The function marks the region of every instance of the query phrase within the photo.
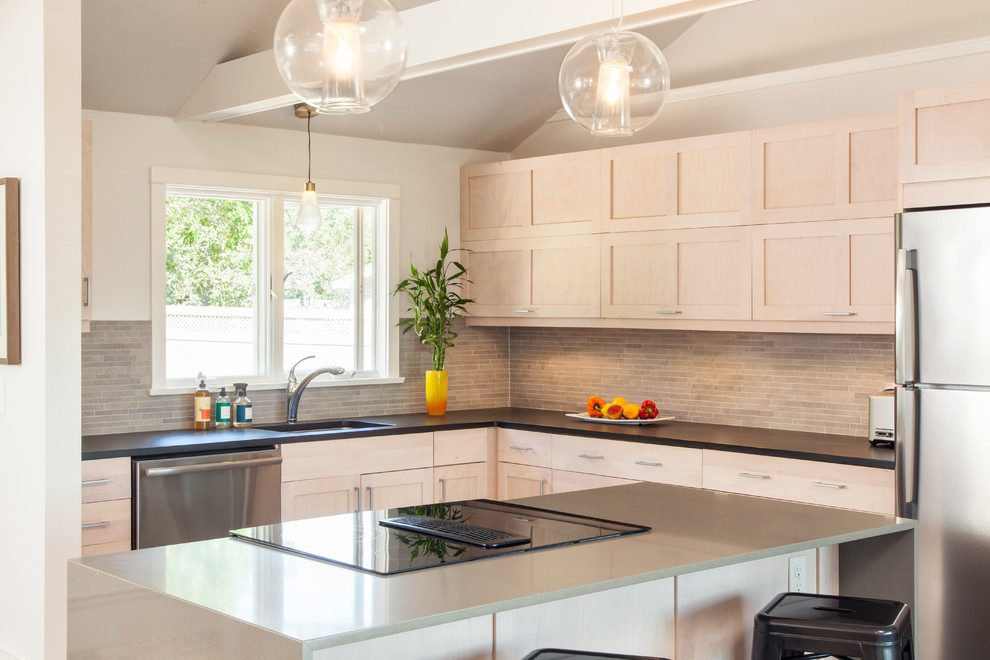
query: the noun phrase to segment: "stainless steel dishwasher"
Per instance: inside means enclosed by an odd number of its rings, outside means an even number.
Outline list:
[[[145,548],[227,536],[229,530],[281,522],[280,471],[281,458],[279,449],[268,449],[215,454],[151,459],[133,461],[133,473],[135,498],[135,548]]]

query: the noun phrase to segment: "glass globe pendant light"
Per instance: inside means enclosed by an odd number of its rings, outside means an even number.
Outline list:
[[[300,230],[307,236],[319,229],[322,224],[322,214],[319,207],[315,184],[311,179],[311,136],[310,127],[312,108],[303,103],[294,105],[296,115],[307,118],[308,162],[308,177],[302,194],[296,223]]]
[[[660,49],[648,39],[634,32],[621,31],[621,14],[618,24],[612,31],[593,34],[577,42],[566,55],[559,70],[558,87],[563,107],[570,117],[593,135],[608,136],[628,136],[650,124],[659,115],[668,95],[670,82],[668,65]]]
[[[388,0],[292,0],[282,12],[275,29],[274,50],[278,70],[292,92],[320,114],[353,114],[367,112],[394,90],[404,70],[406,53],[406,34],[399,14]]]

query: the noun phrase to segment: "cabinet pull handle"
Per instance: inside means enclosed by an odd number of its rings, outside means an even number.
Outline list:
[[[578,455],[578,456],[582,458],[600,460],[606,458],[602,455],[594,455],[582,453]]]
[[[441,502],[446,502],[447,498],[446,491],[446,479],[440,478],[439,482],[441,486]]]
[[[534,451],[534,447],[524,446],[510,446],[510,449],[521,451]]]
[[[641,460],[637,460],[634,464],[639,465],[653,467],[662,467],[663,465],[662,463],[646,461]]]
[[[102,521],[102,522],[82,524],[81,527],[84,529],[102,527],[106,527],[112,524],[108,521]]]
[[[738,473],[738,476],[748,478],[758,479],[765,480],[770,479],[770,475],[748,473],[742,472],[744,473]]]
[[[102,484],[103,483],[109,483],[111,479],[107,478],[102,479],[86,480],[81,482],[82,486]]]
[[[545,485],[548,482],[545,480],[540,480],[539,493],[540,496],[544,495],[544,491]]]
[[[857,314],[854,312],[825,312],[824,314],[825,316],[848,317],[854,316]]]
[[[510,310],[514,313],[531,313],[535,312],[535,310],[529,309],[512,309],[514,310]]]
[[[671,315],[680,314],[683,312],[680,310],[656,310],[655,314],[666,315]]]
[[[91,299],[91,277],[84,277],[83,280],[85,284],[85,300],[83,304],[84,307],[89,307]]]
[[[374,511],[373,498],[373,490],[371,486],[366,487],[368,499],[368,511]]]
[[[356,499],[356,505],[355,512],[360,514],[361,510],[361,494],[360,487],[356,486],[354,488]]]
[[[812,482],[813,486],[836,489],[845,489],[848,487],[843,484],[834,484],[822,482]]]

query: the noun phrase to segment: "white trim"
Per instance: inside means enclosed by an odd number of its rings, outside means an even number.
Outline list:
[[[151,291],[150,295],[152,330],[152,388],[161,388],[165,386],[165,373],[166,363],[165,350],[166,312],[166,185],[162,183],[152,183],[150,194],[151,209],[150,272]]]
[[[990,36],[974,39],[823,64],[671,89],[666,104],[675,103],[827,79],[982,54],[990,52]],[[561,108],[546,123],[569,120],[567,113]]]
[[[296,190],[302,191],[303,180],[299,177],[292,177],[163,167],[151,167],[150,176],[150,183],[156,183],[242,190],[252,190],[277,193],[284,193]],[[338,196],[381,198],[399,198],[401,187],[397,184],[314,179],[320,194],[330,194]]]
[[[379,378],[342,378],[338,380],[328,380],[320,378],[311,382],[307,389],[320,389],[330,387],[349,387],[371,385],[380,385],[401,384],[405,382],[405,377],[381,377]],[[180,395],[195,393],[196,387],[152,387],[147,390],[150,396]],[[265,391],[286,389],[286,382],[273,382],[251,383],[248,378],[244,380],[248,383],[248,399],[252,391]],[[220,385],[211,385],[212,378],[207,378],[207,385],[213,390],[218,389]],[[226,381],[222,384],[227,387]]]

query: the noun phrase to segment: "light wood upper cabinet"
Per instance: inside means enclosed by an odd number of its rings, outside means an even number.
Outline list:
[[[82,179],[81,200],[81,244],[82,248],[81,259],[81,281],[82,285],[81,306],[82,332],[89,332],[92,315],[92,235],[93,213],[92,201],[93,181],[92,146],[92,120],[82,120],[82,162],[81,175]]]
[[[602,195],[602,220],[597,229],[602,232],[612,232],[738,225],[748,223],[750,199],[751,133],[743,132],[602,149],[602,179],[605,189]]]
[[[889,324],[889,332],[893,332],[894,268],[893,217],[786,224],[754,227],[753,318],[758,320],[855,322],[873,322]]]
[[[581,236],[561,236],[550,241],[543,239],[513,239],[464,243],[464,247],[471,250],[462,256],[472,281],[466,285],[467,296],[476,300],[470,311],[475,316],[553,317],[598,317],[600,305],[600,277],[598,237],[589,234]]]
[[[897,113],[884,114],[757,130],[753,134],[753,224],[873,217],[894,214],[898,209],[897,167],[898,163]]]
[[[596,150],[574,153],[468,166],[461,169],[461,238],[465,241],[505,238],[542,237],[572,234],[589,233],[600,209],[599,154]]]
[[[745,320],[751,318],[751,258],[750,241],[745,228],[738,227],[622,233],[602,235],[602,314],[603,318],[680,319],[728,319]]]
[[[912,92],[901,95],[899,101],[900,123],[900,181],[904,183],[903,200],[905,208],[952,204],[985,203],[990,197],[990,81],[971,84]]]

